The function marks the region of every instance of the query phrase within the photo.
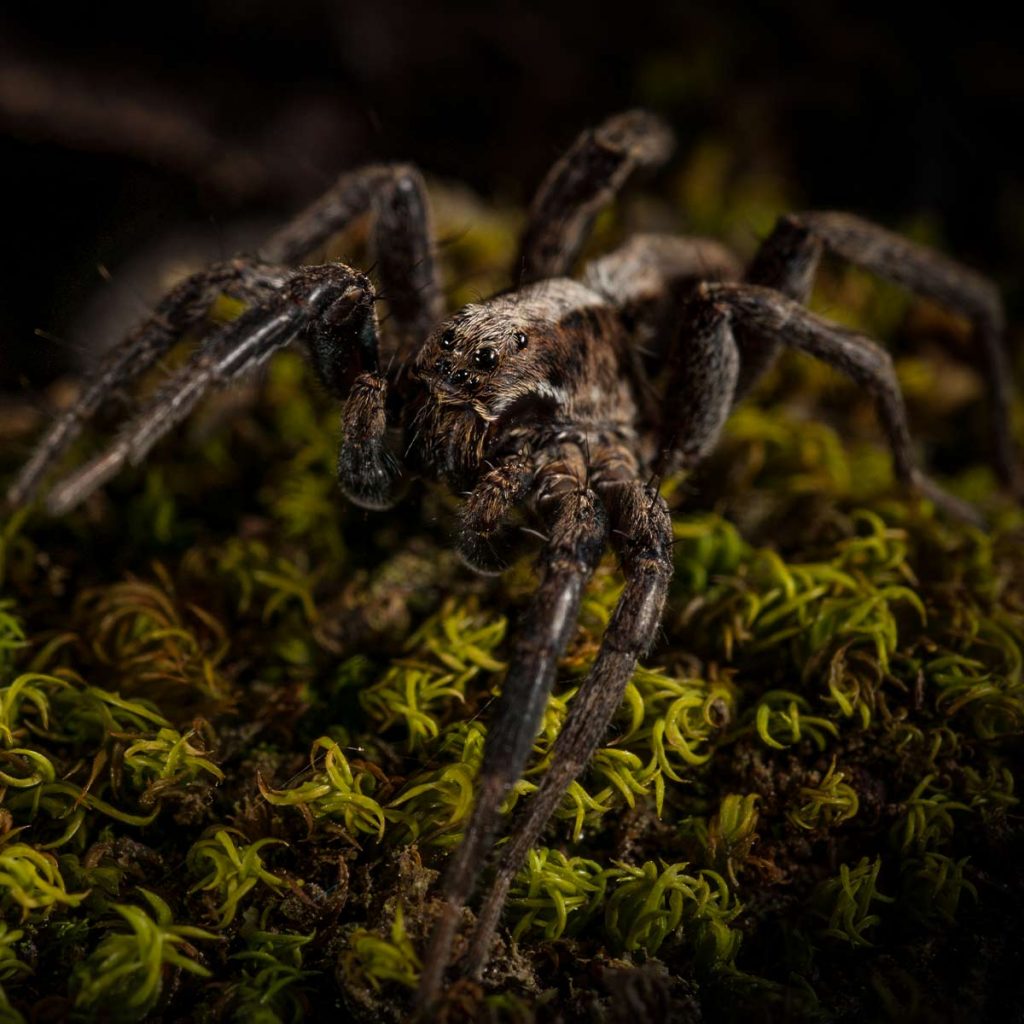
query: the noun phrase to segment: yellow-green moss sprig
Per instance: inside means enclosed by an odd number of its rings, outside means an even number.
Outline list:
[[[756,793],[744,794],[727,794],[722,798],[718,811],[708,823],[705,843],[710,863],[720,872],[724,874],[733,886],[738,886],[737,874],[749,857],[753,846],[758,838],[756,831],[759,815],[757,804],[760,796]]]
[[[483,673],[496,674],[504,669],[504,664],[495,656],[506,632],[506,618],[481,613],[473,600],[461,603],[447,601],[441,611],[427,620],[410,638],[405,646],[405,656],[395,662],[379,681],[361,690],[358,699],[368,716],[384,731],[399,724],[406,736],[407,749],[414,752],[438,737],[441,727],[440,717],[445,707],[465,700],[468,686]]]
[[[124,766],[137,788],[141,790],[140,803],[144,806],[151,806],[169,791],[187,786],[203,778],[210,778],[220,783],[224,778],[224,772],[209,759],[207,749],[196,742],[199,733],[196,728],[183,733],[169,727],[162,727],[152,734],[138,738],[125,749],[123,755]]]
[[[0,737],[7,747],[17,745],[20,737],[24,737],[31,719],[22,720],[25,712],[32,708],[38,729],[45,730],[49,727],[52,693],[69,685],[66,681],[55,676],[38,673],[25,673],[14,679],[11,683],[0,688]]]
[[[893,903],[895,898],[883,894],[877,887],[878,876],[881,869],[881,858],[862,857],[853,867],[842,863],[839,875],[820,883],[814,894],[814,901],[819,913],[828,920],[821,933],[854,946],[866,947],[873,944],[865,933],[881,922],[881,916],[873,910],[876,903]]]
[[[891,836],[893,844],[904,854],[911,853],[921,854],[928,850],[945,845],[951,838],[955,829],[955,814],[959,812],[970,812],[970,807],[962,802],[952,799],[949,794],[935,785],[936,777],[930,773],[920,781],[904,802],[905,812],[903,818],[892,827]]]
[[[925,921],[937,919],[949,925],[955,921],[959,906],[964,896],[978,900],[978,890],[968,877],[969,856],[956,859],[945,854],[928,849],[919,857],[911,858],[904,863],[902,871],[902,883],[901,904],[918,918]]]
[[[32,973],[31,967],[19,958],[16,946],[25,937],[24,929],[13,927],[5,921],[0,921],[0,984],[14,982]]]
[[[831,720],[808,713],[810,706],[809,702],[799,694],[784,690],[773,690],[763,694],[754,711],[754,725],[757,736],[768,747],[781,750],[793,745],[805,738],[810,740],[818,750],[825,750],[830,739],[836,739],[839,734],[837,726]]]
[[[59,907],[77,907],[86,897],[88,892],[74,893],[68,892],[56,858],[51,854],[23,842],[11,842],[0,846],[0,905],[6,908],[15,905],[19,907],[22,921],[34,914],[45,916]]]
[[[231,983],[226,990],[227,1001],[231,1009],[231,1019],[241,1024],[295,1024],[307,1017],[308,1007],[305,995],[310,983],[320,972],[304,967],[305,949],[315,936],[267,931],[264,926],[266,914],[257,923],[254,912],[249,911],[241,932],[247,948],[232,955],[231,960],[241,966],[241,976]]]
[[[214,934],[194,926],[174,924],[171,908],[157,895],[144,889],[138,889],[152,912],[131,904],[113,904],[112,908],[127,924],[130,931],[110,930],[86,960],[75,969],[72,980],[75,1010],[94,1014],[102,1009],[113,1021],[141,1021],[155,1008],[165,985],[165,972],[177,970],[201,977],[210,977],[210,970],[198,961],[198,952],[190,940],[210,941],[217,939]]]
[[[797,827],[808,831],[831,828],[840,825],[856,816],[859,808],[859,798],[855,789],[844,780],[846,774],[836,770],[836,761],[834,757],[828,770],[819,783],[800,787],[798,794],[799,804],[787,811],[787,818]]]
[[[417,986],[422,965],[417,949],[406,932],[402,909],[399,905],[395,911],[395,915],[387,939],[370,929],[356,929],[349,938],[348,948],[342,955],[342,962],[345,975],[350,984],[371,988],[378,993],[386,983],[393,983],[413,991]]]
[[[276,806],[298,807],[312,820],[323,818],[340,819],[353,838],[359,834],[367,834],[382,838],[386,825],[384,810],[371,794],[378,784],[378,777],[365,768],[352,766],[336,742],[327,736],[314,740],[310,755],[311,777],[296,786],[279,790],[270,788],[260,777],[259,786],[264,799]]]
[[[548,939],[557,939],[567,934],[577,934],[603,905],[607,884],[607,875],[599,863],[580,857],[569,857],[557,850],[535,848],[529,852],[526,863],[515,877],[510,889],[506,915],[515,921],[512,933],[517,942],[525,935],[533,933]]]
[[[686,874],[686,863],[671,864],[660,869],[654,862],[649,861],[640,866],[620,865],[608,871],[609,894],[605,906],[605,930],[611,940],[623,951],[631,952],[642,948],[652,955],[656,954],[666,940],[679,934],[687,921],[713,923],[711,949],[715,959],[732,960],[739,946],[738,936],[732,937],[729,923],[739,914],[741,907],[733,900],[726,881],[713,871],[701,870],[696,875]]]
[[[283,840],[264,838],[240,847],[233,836],[240,834],[236,830],[218,829],[211,838],[199,840],[189,851],[188,863],[195,874],[209,867],[208,871],[191,891],[215,892],[220,899],[218,927],[224,929],[234,920],[242,900],[260,884],[275,893],[279,893],[288,886],[285,879],[269,871],[264,865],[261,852],[265,847],[282,844]]]

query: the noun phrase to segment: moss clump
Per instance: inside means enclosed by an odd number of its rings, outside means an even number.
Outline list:
[[[75,994],[75,1007],[86,1012],[93,1011],[115,1020],[136,1020],[147,1015],[156,1005],[161,995],[166,973],[183,971],[202,978],[209,977],[211,971],[196,961],[197,951],[189,940],[214,940],[216,936],[197,927],[173,924],[172,911],[161,898],[145,889],[139,888],[138,892],[149,905],[150,912],[140,907],[114,903],[111,908],[130,926],[128,931],[112,926],[72,977],[71,989]]]
[[[31,510],[0,523],[0,1010],[3,1020],[75,1018],[253,1020],[401,1017],[433,914],[436,871],[461,835],[511,629],[535,582],[528,559],[497,581],[463,571],[448,551],[454,498],[427,488],[396,511],[369,516],[340,500],[333,479],[336,416],[297,357],[283,355],[245,396],[212,400],[190,428],[76,514],[54,522]],[[1024,516],[978,463],[966,410],[976,383],[951,395],[935,385],[933,358],[898,361],[917,421],[950,487],[981,505],[993,524],[988,532],[950,523],[895,489],[866,398],[807,361],[786,358],[734,417],[721,448],[697,476],[665,485],[676,511],[676,573],[661,644],[632,680],[613,732],[514,881],[503,939],[483,986],[462,981],[451,989],[446,1020],[635,1019],[638,1007],[670,1007],[680,1019],[993,1018],[1012,1004],[1024,886],[1008,868],[1024,850],[1018,795],[1024,704]],[[527,773],[508,800],[508,810],[533,790],[622,588],[610,558],[595,574]],[[915,334],[905,301],[837,271],[822,284],[821,299],[873,330]],[[2,470],[13,470],[34,429],[3,426]],[[681,190],[698,195],[710,155],[700,148]],[[495,220],[486,251],[512,251],[506,222]],[[451,264],[474,258],[455,244]]]

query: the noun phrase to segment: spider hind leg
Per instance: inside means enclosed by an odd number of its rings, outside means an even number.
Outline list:
[[[660,167],[669,157],[674,147],[674,135],[661,119],[645,111],[631,110],[612,116],[593,129],[583,132],[545,177],[531,205],[515,265],[516,287],[549,278],[569,275],[586,242],[596,217],[615,197],[637,170]]]
[[[854,381],[872,397],[892,454],[895,477],[903,484],[927,496],[953,517],[983,527],[983,521],[974,507],[948,493],[922,471],[917,464],[904,401],[891,356],[883,348],[869,338],[825,320],[779,292],[765,287],[742,284],[714,284],[706,286],[699,301],[725,312],[737,338],[751,337],[767,346],[789,346],[805,352],[829,364]]]
[[[1012,373],[1005,343],[1005,317],[999,291],[986,278],[950,259],[861,218],[846,213],[813,211],[782,217],[758,251],[745,277],[748,283],[772,288],[803,304],[808,300],[821,253],[825,250],[967,318],[971,322],[991,405],[989,414],[993,462],[1002,480],[1019,496],[1024,495],[1024,470],[1019,464],[1011,427]],[[738,328],[737,338],[743,352],[743,370],[737,394],[744,395],[773,360],[781,343]]]

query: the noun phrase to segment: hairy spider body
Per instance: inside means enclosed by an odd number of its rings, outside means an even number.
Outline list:
[[[568,279],[553,279],[462,309],[430,338],[417,357],[414,372],[424,386],[426,395],[418,407],[424,426],[413,448],[419,461],[456,489],[470,486],[483,463],[512,453],[537,431],[568,424],[629,428],[635,419],[635,403],[622,367],[628,340],[616,309],[587,287]]]
[[[876,343],[805,310],[819,258],[825,249],[953,308],[971,319],[990,393],[994,461],[1007,485],[1021,484],[1008,422],[1010,383],[999,296],[987,281],[955,263],[848,214],[812,213],[783,217],[746,270],[724,246],[712,240],[640,234],[570,277],[594,219],[636,169],[662,164],[671,150],[671,134],[653,115],[629,111],[582,135],[546,177],[532,206],[517,261],[514,289],[445,317],[425,190],[418,172],[407,166],[373,167],[350,174],[270,240],[256,258],[241,257],[189,277],[162,301],[154,315],[111,351],[96,375],[40,441],[8,494],[15,504],[32,496],[45,472],[113,391],[135,379],[187,332],[204,332],[210,303],[220,294],[234,296],[248,308],[236,321],[208,332],[188,362],[151,396],[108,449],[54,487],[47,502],[54,513],[75,505],[128,463],[140,462],[155,442],[188,415],[205,392],[239,378],[298,336],[305,340],[317,375],[344,404],[338,475],[343,492],[355,503],[375,509],[395,503],[408,476],[429,476],[464,494],[457,543],[464,560],[482,572],[501,572],[528,536],[542,536],[538,590],[511,640],[507,670],[486,741],[475,801],[462,841],[445,866],[442,904],[421,979],[419,1004],[429,1007],[440,990],[461,913],[489,859],[503,800],[524,770],[561,657],[573,633],[583,591],[607,545],[616,551],[626,583],[591,671],[573,702],[538,790],[519,814],[499,858],[463,968],[478,973],[485,963],[510,881],[568,787],[595,753],[636,666],[656,639],[672,569],[670,514],[653,481],[669,469],[694,466],[713,448],[732,408],[785,345],[806,351],[852,377],[875,401],[899,479],[957,516],[976,519],[973,508],[947,494],[918,469],[892,360]],[[382,355],[375,288],[368,277],[340,263],[295,268],[333,234],[364,212],[374,216],[376,274],[390,314]],[[523,509],[534,517],[538,531],[517,529],[513,518]]]

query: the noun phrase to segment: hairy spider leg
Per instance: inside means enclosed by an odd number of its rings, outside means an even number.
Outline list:
[[[995,466],[1004,483],[1019,496],[1024,494],[1024,472],[1018,461],[1011,428],[1012,374],[1005,341],[1005,316],[999,292],[989,280],[953,260],[854,215],[836,212],[806,212],[782,217],[758,251],[746,274],[746,282],[773,288],[804,304],[808,300],[823,249],[967,318],[972,325],[991,404],[989,416]],[[737,335],[745,362],[737,395],[741,398],[773,360],[779,346],[762,337],[758,340]]]
[[[739,350],[733,335],[727,308],[721,304],[703,298],[684,306],[686,330],[675,329],[676,340],[669,353],[668,382],[665,394],[669,397],[660,432],[657,471],[659,476],[678,468],[692,468],[715,447],[732,409],[741,363]]]
[[[380,373],[365,373],[356,377],[349,392],[342,416],[342,436],[337,463],[339,486],[348,499],[360,507],[379,510],[393,506],[400,496],[401,464],[387,446],[388,416],[388,383]]]
[[[524,533],[509,524],[508,520],[516,508],[525,501],[533,485],[536,473],[536,461],[530,454],[518,453],[500,462],[486,473],[467,497],[460,511],[457,550],[464,562],[476,571],[485,574],[500,574],[506,570],[524,545]]]
[[[626,586],[616,606],[594,664],[571,704],[562,728],[552,748],[550,765],[537,790],[516,820],[508,842],[501,850],[496,876],[484,902],[470,943],[466,968],[469,975],[478,975],[487,961],[497,926],[512,880],[572,782],[587,766],[605,735],[639,659],[648,653],[656,638],[673,569],[671,519],[666,505],[656,489],[635,479],[628,482],[597,484],[612,525],[611,541],[620,558]]]
[[[215,265],[190,276],[180,283],[161,300],[153,314],[142,322],[125,338],[102,356],[100,364],[88,379],[72,405],[58,417],[36,445],[7,492],[7,500],[14,507],[33,497],[44,474],[58,460],[110,397],[145,373],[183,337],[203,326],[216,295],[223,294],[251,303],[264,297],[288,277],[288,270],[240,258]]]
[[[238,257],[189,276],[159,302],[156,311],[106,354],[72,406],[56,420],[38,443],[8,491],[8,503],[16,506],[32,498],[42,477],[113,394],[135,381],[186,335],[203,327],[217,294],[227,294],[250,305],[258,304],[292,277],[290,266],[298,263],[359,216],[371,212],[374,216],[371,243],[378,261],[378,272],[389,306],[391,335],[400,366],[423,340],[443,311],[443,296],[435,256],[429,205],[420,173],[408,165],[372,165],[346,174],[323,196],[265,242],[258,259]],[[80,491],[79,501],[113,474],[95,475],[96,485]]]
[[[516,288],[539,280],[570,275],[598,214],[608,205],[637,170],[657,168],[668,160],[674,148],[674,136],[663,120],[645,111],[633,110],[615,115],[581,134],[545,177],[531,205],[514,267],[514,279]]]
[[[314,252],[355,219],[370,211],[375,218],[371,238],[371,255],[389,313],[388,331],[395,340],[394,351],[384,354],[401,365],[406,363],[444,313],[445,303],[436,256],[432,218],[422,174],[410,164],[372,165],[342,175],[334,186],[270,238],[260,251],[262,256],[272,262],[295,264]]]
[[[475,787],[475,802],[461,842],[446,864],[442,888],[443,905],[426,954],[416,1002],[423,1009],[430,1008],[439,993],[463,907],[474,891],[479,877],[488,860],[499,821],[501,806],[512,787],[521,777],[535,739],[560,658],[575,629],[583,590],[601,557],[607,537],[607,519],[600,499],[586,484],[581,452],[565,447],[565,459],[555,459],[539,471],[536,483],[537,508],[550,534],[540,556],[541,581],[515,635],[508,668],[485,742],[483,761]]]
[[[899,481],[925,495],[951,515],[976,525],[984,525],[974,506],[949,494],[917,467],[903,398],[891,357],[881,346],[864,336],[834,324],[812,313],[799,303],[770,288],[744,284],[708,284],[699,291],[696,304],[708,303],[725,311],[739,343],[740,334],[760,344],[794,347],[832,366],[856,382],[872,397],[892,454],[895,475]]]
[[[324,373],[324,361],[315,355],[332,345],[345,353],[359,368],[376,369],[378,356],[373,287],[365,276],[339,263],[297,270],[284,286],[205,339],[183,368],[172,375],[123,428],[114,444],[54,487],[46,502],[53,515],[67,511],[116,474],[127,463],[138,464],[160,438],[187,417],[208,390],[221,387],[254,369],[306,328],[315,327],[314,364],[324,375],[325,387],[338,388],[337,365],[327,364],[331,374]]]

